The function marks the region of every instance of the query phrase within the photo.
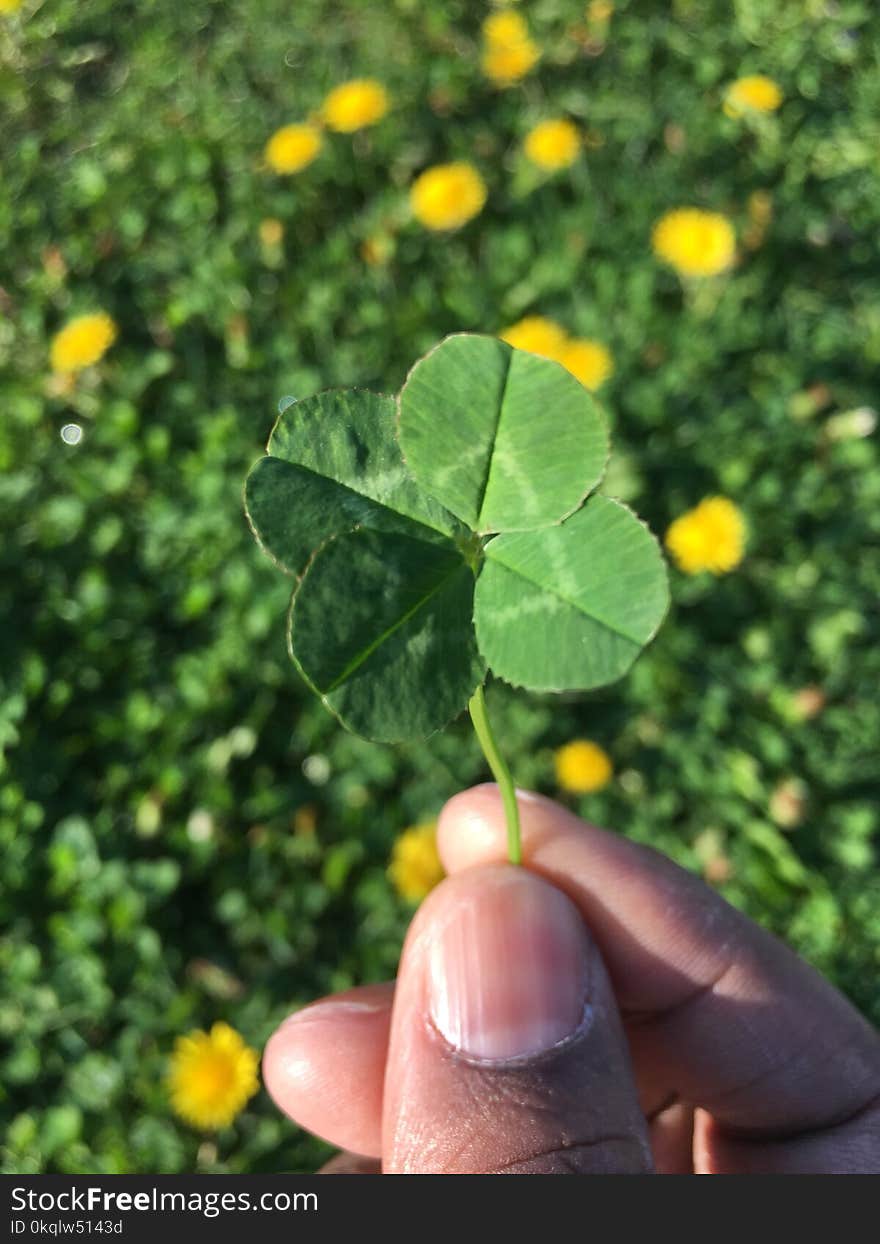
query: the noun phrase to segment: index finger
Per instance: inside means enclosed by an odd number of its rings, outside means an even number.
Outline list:
[[[676,1098],[706,1109],[723,1129],[755,1138],[789,1136],[851,1119],[880,1095],[880,1043],[875,1032],[843,996],[782,943],[743,916],[699,880],[656,852],[589,825],[548,799],[520,792],[524,864],[568,894],[582,912],[608,968],[642,1081],[643,1103],[648,1111]],[[440,855],[449,873],[505,859],[505,818],[497,788],[487,784],[456,795],[444,808],[438,826]]]

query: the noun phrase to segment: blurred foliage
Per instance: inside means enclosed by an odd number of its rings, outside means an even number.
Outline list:
[[[880,308],[876,239],[880,223],[880,23],[873,0],[628,0],[597,35],[574,0],[522,4],[544,56],[523,86],[496,92],[479,73],[481,4],[408,0],[138,0],[26,0],[19,16],[0,20],[0,87],[7,157],[0,194],[0,240],[6,261],[0,294],[2,583],[0,1077],[6,1171],[311,1170],[325,1149],[279,1118],[264,1092],[224,1134],[205,1141],[170,1116],[162,1075],[175,1035],[222,1017],[258,1046],[288,1010],[321,992],[392,974],[407,915],[384,877],[391,842],[404,826],[432,817],[450,794],[484,773],[466,723],[416,749],[388,749],[346,736],[298,683],[284,650],[285,584],[255,548],[241,515],[241,479],[264,446],[280,396],[351,383],[393,391],[417,354],[454,329],[497,330],[534,311],[611,346],[617,372],[602,394],[616,427],[609,491],[632,501],[657,532],[710,491],[730,495],[747,513],[751,534],[746,563],[726,579],[673,577],[674,609],[659,638],[622,684],[595,696],[540,700],[493,687],[490,702],[519,782],[553,792],[553,749],[576,735],[596,739],[614,759],[616,780],[575,807],[709,875],[730,899],[785,937],[878,1019],[880,880],[877,870],[880,471],[869,419],[839,416],[877,403]],[[321,156],[297,178],[275,178],[262,167],[262,147],[274,128],[314,111],[329,88],[352,74],[378,76],[394,95],[393,113],[369,133],[329,136]],[[690,203],[729,214],[747,244],[733,273],[688,290],[650,256],[650,226],[667,208]],[[490,186],[486,210],[458,235],[430,235],[409,220],[405,189],[427,163],[471,158]],[[69,314],[102,308],[120,324],[120,338],[102,364],[65,395],[48,375],[48,340]],[[572,169],[543,182],[523,166],[520,139],[538,119],[563,113],[588,130],[591,149]],[[722,115],[724,85],[747,71],[771,74],[787,97],[779,113],[751,124]],[[772,196],[772,220],[755,228],[748,202],[756,190]],[[798,796],[773,820],[783,783]],[[58,435],[68,422],[83,428],[76,446]]]

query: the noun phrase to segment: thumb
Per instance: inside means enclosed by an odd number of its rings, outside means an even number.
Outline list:
[[[385,1087],[383,1134],[384,1170],[389,1173],[643,1173],[652,1170],[645,1123],[638,1103],[625,1039],[604,965],[573,903],[547,882],[521,868],[497,865],[467,870],[443,882],[420,908],[406,942],[395,997]]]

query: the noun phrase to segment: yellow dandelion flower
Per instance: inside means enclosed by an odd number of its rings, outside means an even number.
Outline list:
[[[596,390],[613,374],[614,366],[610,351],[600,342],[589,339],[572,339],[566,345],[558,360],[589,390]]]
[[[732,571],[743,559],[746,534],[744,517],[738,507],[726,497],[717,496],[704,499],[699,505],[675,519],[666,532],[665,543],[683,573],[696,574],[706,570],[717,575]]]
[[[585,794],[595,792],[607,785],[613,775],[612,761],[602,747],[590,740],[579,739],[570,742],[557,750],[554,757],[554,761],[557,783],[565,791],[576,794]]]
[[[390,99],[385,87],[377,80],[364,78],[352,80],[342,84],[331,91],[324,101],[321,114],[327,126],[332,130],[342,133],[350,133],[375,124],[387,114],[390,106]]]
[[[482,32],[486,44],[492,46],[507,46],[529,39],[528,25],[522,15],[510,9],[497,12],[487,17],[482,24]]]
[[[53,371],[61,373],[74,373],[97,363],[105,354],[117,337],[117,328],[111,317],[102,311],[76,317],[69,321],[53,338],[50,349],[50,360]]]
[[[564,329],[552,320],[538,315],[525,317],[501,333],[501,339],[516,348],[559,361],[567,343],[567,337]]]
[[[431,167],[417,178],[410,191],[410,203],[414,215],[425,228],[437,231],[454,230],[464,225],[482,210],[487,198],[487,189],[478,171],[467,162],[455,162]]]
[[[22,4],[22,0],[0,0],[0,14],[11,14],[17,12],[20,8]]]
[[[571,121],[564,119],[542,121],[527,134],[524,144],[524,151],[529,160],[543,170],[551,172],[569,167],[574,163],[581,148],[581,139],[577,128]]]
[[[259,1088],[257,1072],[259,1057],[233,1028],[222,1022],[213,1024],[209,1034],[198,1030],[177,1039],[171,1061],[168,1078],[168,1086],[173,1109],[184,1120],[199,1129],[212,1130],[228,1126]]]
[[[498,87],[507,87],[518,81],[528,73],[540,57],[540,50],[530,37],[526,23],[522,16],[510,10],[504,10],[487,18],[483,25],[484,47],[482,61],[482,68],[487,77]]]
[[[259,235],[261,243],[266,247],[272,248],[280,245],[284,236],[284,227],[282,222],[276,218],[265,218],[260,222],[259,229]]]
[[[716,275],[729,268],[735,258],[735,234],[730,222],[724,215],[695,208],[679,208],[666,213],[655,225],[652,235],[652,246],[657,257],[669,264],[685,277],[699,277]]]
[[[310,123],[298,123],[282,127],[271,136],[264,149],[264,158],[271,169],[276,173],[285,175],[299,172],[310,164],[318,154],[322,145],[321,133],[315,125]]]
[[[613,360],[609,350],[599,342],[589,339],[569,338],[565,330],[554,321],[538,315],[523,318],[500,334],[501,339],[515,347],[561,363],[588,389],[596,389],[614,373]]]
[[[539,58],[540,53],[536,45],[530,39],[524,42],[507,46],[490,47],[485,50],[482,60],[482,67],[485,74],[496,86],[503,88],[514,84],[528,74]]]
[[[435,822],[429,822],[406,829],[395,842],[388,870],[389,879],[400,896],[410,902],[420,902],[442,879],[444,875],[437,848]]]
[[[728,87],[723,105],[724,111],[729,117],[740,117],[750,112],[759,113],[769,113],[777,110],[783,101],[783,94],[777,83],[767,75],[750,75],[738,79]]]

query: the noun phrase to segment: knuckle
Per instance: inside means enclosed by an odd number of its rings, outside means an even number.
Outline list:
[[[638,1137],[627,1135],[609,1135],[593,1139],[577,1141],[506,1163],[488,1173],[509,1174],[619,1174],[652,1173],[653,1166],[649,1151]]]

